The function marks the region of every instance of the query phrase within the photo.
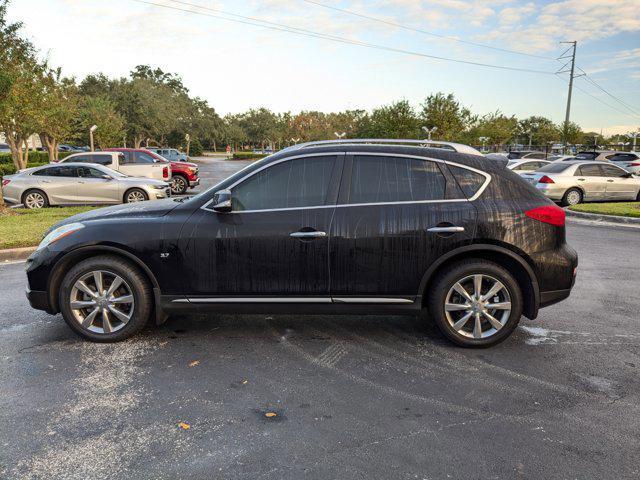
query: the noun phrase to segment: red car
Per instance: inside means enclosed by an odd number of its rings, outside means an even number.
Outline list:
[[[196,187],[200,182],[198,175],[199,170],[197,164],[188,162],[176,162],[170,161],[159,155],[151,151],[145,149],[123,148],[112,148],[105,151],[116,151],[124,153],[128,162],[143,162],[147,160],[151,161],[164,162],[170,163],[172,174],[170,182],[172,194],[184,194],[190,188]]]

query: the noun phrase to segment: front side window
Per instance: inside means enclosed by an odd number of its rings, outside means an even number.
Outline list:
[[[400,157],[378,156],[362,156],[354,156],[352,170],[349,203],[353,204],[366,203],[382,203],[433,200],[440,200],[444,198],[446,183],[445,178],[435,162],[424,160]]]
[[[609,177],[618,177],[616,178],[625,177],[629,173],[617,167],[612,165],[600,165],[603,170],[604,176]]]
[[[95,168],[87,167],[78,167],[77,169],[77,173],[79,177],[88,178],[103,178],[105,174],[99,170]]]
[[[335,157],[331,156],[320,156],[296,159],[281,162],[268,167],[256,173],[232,189],[233,211],[276,209],[318,206],[327,205],[327,199]]]

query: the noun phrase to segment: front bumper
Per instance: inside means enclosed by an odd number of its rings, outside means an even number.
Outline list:
[[[42,310],[46,312],[51,314],[55,314],[51,305],[49,301],[49,294],[45,291],[35,291],[31,290],[27,287],[26,291],[26,295],[28,300],[31,307],[38,310]]]
[[[198,186],[200,184],[200,180],[201,179],[197,178],[194,180],[190,180],[189,182],[189,186],[192,188]]]

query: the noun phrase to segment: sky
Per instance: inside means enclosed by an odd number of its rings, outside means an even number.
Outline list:
[[[636,131],[640,126],[640,0],[573,0],[532,2],[519,0],[168,0],[118,0],[11,0],[9,19],[24,22],[24,32],[53,66],[61,66],[64,74],[80,80],[89,74],[101,72],[112,77],[126,76],[136,65],[145,64],[179,74],[193,95],[201,96],[222,115],[264,106],[278,112],[307,110],[334,111],[348,109],[370,109],[404,98],[417,108],[431,92],[451,93],[476,114],[500,111],[521,118],[540,114],[560,123],[564,118],[567,96],[568,73],[558,74],[565,62],[556,60],[568,46],[561,41],[578,41],[576,64],[589,75],[576,78],[570,118],[589,131],[602,131],[606,135]],[[434,56],[532,71],[501,69],[435,59],[426,56]]]

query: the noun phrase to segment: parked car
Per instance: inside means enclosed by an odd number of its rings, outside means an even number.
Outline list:
[[[523,159],[519,160],[512,160],[507,164],[507,168],[519,174],[523,172],[529,172],[537,170],[552,162],[545,160],[534,160]]]
[[[636,175],[640,175],[640,155],[635,152],[616,152],[616,153],[607,157],[607,160],[616,165]]]
[[[640,201],[640,178],[635,177],[630,173],[614,164],[589,160],[576,160],[563,162],[554,162],[532,173],[523,173],[522,177],[533,185],[551,200],[560,202],[564,206],[578,204],[582,202],[627,200]]]
[[[11,151],[9,145],[5,143],[0,143],[0,153],[7,153]]]
[[[67,205],[88,204],[92,205],[130,203],[148,200],[164,199],[171,196],[169,185],[165,182],[146,178],[130,177],[98,164],[90,165],[83,163],[66,162],[62,164],[49,165],[22,170],[18,174],[3,176],[3,197],[7,203],[22,204],[29,209],[36,209],[56,205]]]
[[[102,342],[120,341],[140,331],[151,318],[160,323],[172,314],[195,312],[254,312],[410,314],[427,312],[446,337],[459,345],[478,347],[493,345],[509,337],[523,315],[534,320],[539,309],[568,298],[575,279],[577,254],[565,241],[565,212],[498,162],[488,162],[473,148],[463,145],[430,141],[435,148],[423,147],[425,140],[349,140],[299,144],[250,165],[197,196],[129,206],[109,207],[71,217],[53,227],[27,262],[28,296],[31,306],[52,314],[60,312],[72,330],[87,339]]]
[[[139,153],[131,157],[127,157],[123,152],[93,152],[73,154],[59,161],[59,163],[68,162],[79,162],[97,164],[103,165],[127,175],[138,177],[154,178],[158,180],[169,181],[171,177],[171,166],[166,162],[161,162],[147,153]]]
[[[146,149],[159,155],[170,161],[175,162],[188,162],[189,158],[186,153],[181,152],[178,150],[173,148],[159,147],[145,147]]]
[[[521,150],[523,151],[512,151],[507,154],[508,160],[523,159],[545,159],[547,156],[547,154],[543,152],[535,151]]]
[[[552,162],[557,161],[563,161],[574,160],[576,156],[572,155],[567,155],[557,154],[555,155],[551,155],[547,157],[547,160]]]
[[[187,162],[170,161],[155,152],[145,149],[119,148],[112,148],[104,151],[113,151],[122,152],[129,161],[134,161],[137,155],[142,154],[150,155],[159,162],[169,162],[171,167],[172,175],[170,180],[171,188],[173,194],[185,194],[189,188],[193,188],[200,184],[198,164]]]
[[[616,151],[608,150],[594,150],[590,151],[581,151],[576,154],[575,157],[578,160],[606,161],[608,161],[608,157],[617,153]]]

